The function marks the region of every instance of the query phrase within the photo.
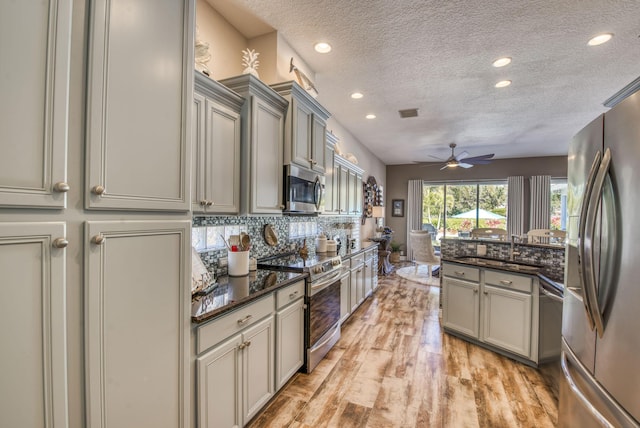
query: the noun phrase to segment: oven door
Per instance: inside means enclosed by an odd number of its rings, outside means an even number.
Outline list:
[[[337,275],[332,274],[330,279],[324,280],[320,283],[311,283],[310,287],[308,308],[309,320],[307,359],[307,371],[309,374],[340,338],[340,290],[341,288],[340,273],[338,270]]]
[[[285,187],[284,191],[285,199],[285,212],[299,214],[311,214],[323,212],[324,198],[325,180],[324,176],[308,170],[292,165],[286,165],[284,181]]]

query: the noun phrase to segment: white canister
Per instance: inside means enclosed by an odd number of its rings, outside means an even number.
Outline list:
[[[249,274],[249,251],[234,251],[236,252],[228,251],[228,276],[244,276]]]
[[[319,235],[315,240],[316,249],[316,253],[323,253],[327,252],[327,241],[326,236],[323,235]]]
[[[336,253],[337,251],[337,242],[334,240],[327,240],[326,245],[326,252],[329,253]]]

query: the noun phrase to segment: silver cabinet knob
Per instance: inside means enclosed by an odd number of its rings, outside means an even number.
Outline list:
[[[68,241],[64,238],[57,238],[52,242],[52,246],[55,248],[66,248],[68,245]]]
[[[211,206],[215,204],[214,203],[213,201],[207,201],[207,206]]]
[[[209,201],[203,200],[202,200],[198,203],[202,206],[207,206],[208,202]]]
[[[103,195],[106,191],[105,187],[101,185],[96,185],[91,189],[92,193],[99,196]]]
[[[281,205],[278,207],[282,210],[286,209],[285,208],[285,205]]]
[[[106,238],[102,235],[100,234],[95,236],[91,239],[92,243],[93,243],[97,245],[102,245],[104,242]]]
[[[70,186],[65,182],[58,182],[54,184],[53,189],[53,190],[57,192],[64,193],[68,192],[70,190]]]

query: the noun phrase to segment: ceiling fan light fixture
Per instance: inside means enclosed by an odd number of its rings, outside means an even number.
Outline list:
[[[363,94],[359,92],[354,92],[349,96],[353,99],[359,99],[363,98]]]
[[[511,85],[512,81],[510,80],[504,80],[497,82],[495,85],[496,88],[503,88],[508,86]]]
[[[329,43],[325,42],[319,42],[314,45],[314,49],[319,53],[329,53],[332,49],[331,45]]]
[[[503,67],[511,63],[512,59],[509,57],[503,57],[496,59],[492,64],[495,68]]]
[[[613,37],[613,33],[605,33],[595,36],[588,41],[588,45],[591,46],[597,46],[605,43],[609,41]]]
[[[371,120],[376,118],[376,115],[374,114],[368,114],[364,117],[366,117],[366,119],[370,119]]]

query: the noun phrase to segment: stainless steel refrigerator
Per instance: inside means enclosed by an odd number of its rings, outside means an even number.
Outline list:
[[[569,213],[562,332],[562,366],[563,378],[560,384],[559,425],[563,427],[640,426],[640,93],[635,93],[596,119],[576,135],[571,142],[568,157],[568,209]]]

